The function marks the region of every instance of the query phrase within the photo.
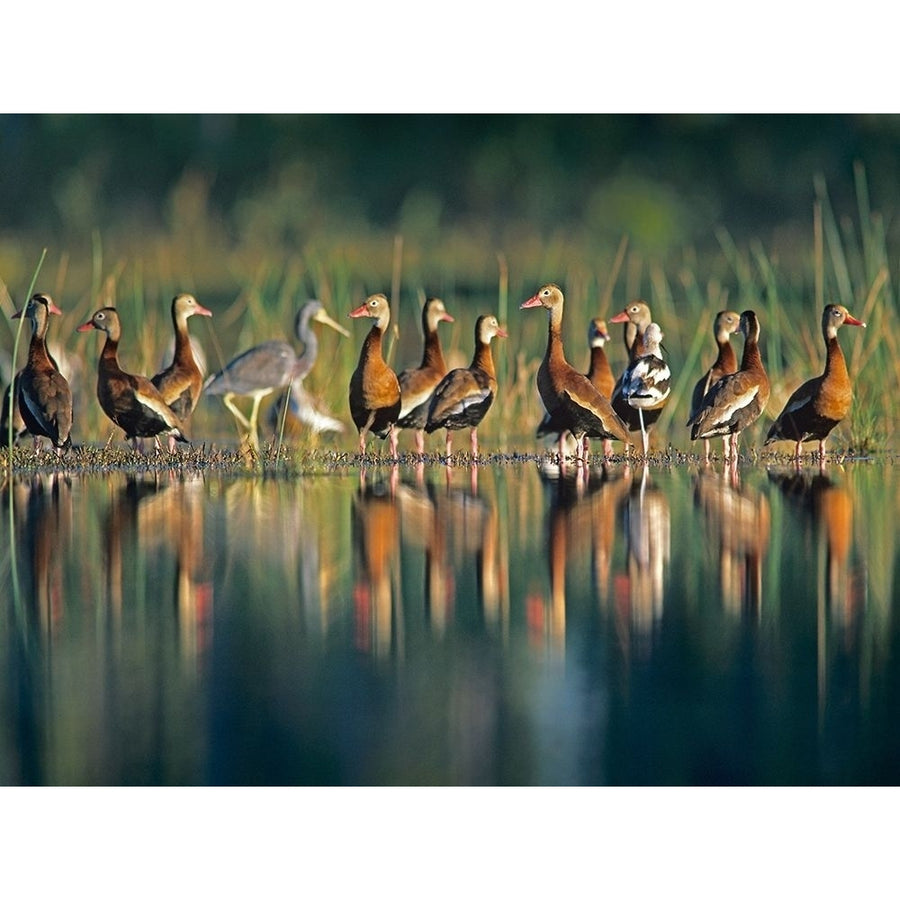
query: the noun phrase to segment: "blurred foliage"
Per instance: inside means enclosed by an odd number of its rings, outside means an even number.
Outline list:
[[[814,175],[825,177],[837,206],[853,202],[852,165],[860,161],[871,175],[871,190],[881,206],[896,204],[900,190],[900,118],[891,116],[585,115],[303,115],[15,115],[0,117],[0,198],[4,238],[30,233],[46,243],[79,241],[93,229],[127,229],[134,239],[207,220],[216,223],[230,243],[262,243],[272,248],[304,245],[318,235],[342,234],[346,240],[367,229],[403,231],[426,245],[440,239],[442,229],[471,228],[477,240],[490,239],[499,249],[524,230],[547,239],[560,232],[599,241],[627,233],[640,249],[659,252],[678,244],[709,245],[716,225],[725,225],[738,238],[809,225]]]

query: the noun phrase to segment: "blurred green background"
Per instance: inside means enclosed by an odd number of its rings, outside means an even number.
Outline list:
[[[17,115],[0,117],[0,191],[2,238],[6,252],[25,239],[74,247],[87,242],[91,229],[125,229],[137,238],[190,223],[191,217],[210,217],[228,242],[301,246],[321,236],[383,230],[409,232],[426,245],[445,229],[470,229],[498,246],[531,232],[545,239],[557,234],[579,234],[578,242],[613,240],[626,231],[641,249],[661,251],[678,244],[707,245],[715,225],[724,225],[738,238],[752,234],[767,238],[810,225],[814,175],[824,176],[836,207],[854,203],[853,164],[861,161],[869,176],[871,193],[881,207],[896,205],[900,191],[900,117],[852,115],[543,115]]]

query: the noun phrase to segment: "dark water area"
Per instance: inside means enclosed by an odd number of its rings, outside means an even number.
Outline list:
[[[894,785],[900,782],[900,664],[894,576],[899,483],[891,462],[857,462],[825,469],[745,466],[733,477],[719,465],[592,468],[586,480],[544,471],[534,462],[475,468],[375,469],[304,478],[260,478],[212,474],[21,477],[3,491],[0,562],[7,589],[0,643],[0,784],[11,785]]]

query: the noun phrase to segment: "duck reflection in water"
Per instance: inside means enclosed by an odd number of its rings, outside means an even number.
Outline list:
[[[549,604],[545,602],[538,591],[531,592],[526,601],[526,615],[531,641],[534,646],[549,648],[553,654],[562,656],[565,650],[567,567],[572,571],[585,571],[584,563],[591,559],[590,570],[594,588],[602,605],[608,604],[611,569],[615,537],[617,512],[630,486],[630,466],[620,472],[604,463],[586,477],[586,466],[560,468],[544,459],[539,468],[548,501],[547,526],[548,569],[550,581]]]
[[[404,545],[422,548],[425,554],[425,601],[427,618],[432,631],[439,636],[450,626],[457,597],[458,574],[469,572],[474,557],[477,582],[477,601],[487,627],[494,628],[505,623],[508,615],[507,566],[501,534],[499,513],[494,497],[481,495],[472,485],[471,466],[468,487],[456,486],[456,479],[463,479],[462,471],[448,466],[444,487],[433,484],[402,485],[398,495],[401,514],[401,526]]]
[[[183,478],[172,474],[141,477],[127,476],[126,484],[113,497],[105,523],[107,595],[114,621],[118,622],[121,616],[125,584],[130,583],[133,569],[143,569],[140,559],[160,558],[161,551],[166,551],[174,557],[174,569],[172,595],[177,619],[181,655],[186,663],[201,668],[211,641],[213,596],[212,583],[203,579],[204,528],[201,478]]]
[[[840,679],[835,650],[843,650],[851,659],[859,655],[854,650],[862,629],[864,604],[862,590],[855,590],[851,575],[850,560],[853,531],[853,502],[850,492],[842,485],[824,473],[823,468],[816,471],[797,470],[788,473],[769,472],[769,478],[778,486],[789,505],[801,513],[806,529],[805,540],[817,547],[817,597],[816,620],[817,676],[818,710],[820,726],[824,724],[832,682]],[[871,660],[879,656],[875,647],[866,670],[854,675],[852,690],[870,691],[869,679],[872,675]],[[837,632],[835,647],[829,637],[829,617]],[[877,635],[881,629],[873,628],[872,632]]]
[[[710,465],[704,465],[694,478],[694,504],[702,513],[707,532],[707,544],[717,556],[722,602],[729,612],[738,616],[746,614],[758,618],[761,610],[762,594],[762,564],[768,550],[771,533],[771,515],[768,499],[758,491],[741,484],[736,466],[726,466],[720,474]]]
[[[30,607],[39,625],[41,634],[52,639],[63,617],[65,606],[63,570],[63,553],[71,545],[72,527],[72,501],[70,480],[65,476],[53,473],[15,482],[14,503],[21,522],[24,556],[30,583],[25,588],[25,594],[30,600]]]
[[[420,480],[417,473],[415,486],[405,483],[401,485],[397,493],[400,512],[400,523],[403,545],[423,550],[425,567],[424,597],[426,612],[431,628],[440,635],[444,633],[454,604],[455,588],[454,572],[449,556],[449,536],[445,516],[439,513],[437,491],[434,485]]]
[[[201,668],[211,643],[213,619],[213,587],[211,582],[205,579],[204,552],[203,480],[199,477],[182,478],[170,476],[165,488],[147,497],[138,509],[138,522],[141,535],[158,533],[164,535],[164,543],[175,558],[173,593],[179,629],[180,649],[184,660]]]
[[[850,492],[821,469],[814,471],[799,471],[795,470],[784,473],[769,472],[769,479],[776,484],[790,505],[800,511],[812,537],[819,546],[820,592],[824,590],[823,599],[840,627],[846,628],[853,624],[862,605],[862,599],[853,588],[849,563],[853,529],[853,504]]]
[[[399,614],[400,606],[394,600],[395,591],[399,600],[399,570],[400,520],[396,492],[391,484],[380,481],[367,486],[361,485],[353,499],[352,514],[352,530],[355,565],[355,573],[353,594],[357,648],[384,658],[390,653],[395,635],[395,612]],[[397,618],[396,629],[402,628],[402,622]]]
[[[487,624],[492,625],[502,621],[507,611],[504,570],[499,533],[499,519],[496,502],[492,496],[478,490],[478,465],[471,465],[468,488],[456,486],[454,481],[448,479],[445,491],[437,497],[437,516],[452,536],[454,570],[465,572],[474,556],[477,578],[478,600]]]

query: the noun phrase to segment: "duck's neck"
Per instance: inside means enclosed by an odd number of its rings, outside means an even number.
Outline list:
[[[492,354],[490,342],[479,341],[476,346],[471,368],[478,368],[488,374],[491,379],[495,379],[495,369]]]
[[[105,342],[101,351],[99,363],[100,367],[109,371],[120,371],[120,368],[117,357],[117,350],[119,341],[117,337],[107,334]]]
[[[366,360],[375,358],[383,361],[382,346],[383,333],[380,325],[377,321],[370,330],[364,341],[361,352],[361,362]]]
[[[566,363],[563,347],[562,338],[562,307],[557,307],[550,310],[549,316],[548,335],[548,342],[546,358],[548,362],[551,360]]]
[[[425,334],[424,349],[422,361],[422,368],[429,368],[446,373],[447,369],[437,328],[426,330]]]
[[[588,378],[591,380],[601,375],[612,375],[612,370],[604,349],[602,346],[592,346],[591,351],[590,364],[588,374]]]
[[[756,337],[755,336],[746,338],[742,358],[741,369],[744,371],[764,371],[764,368]]]
[[[718,354],[713,367],[716,371],[734,372],[737,368],[737,359],[733,347],[728,339],[718,340]]]
[[[28,357],[30,363],[39,363],[50,362],[49,356],[46,346],[46,336],[48,329],[48,320],[44,319],[43,321],[34,323],[34,327],[29,346]]]
[[[841,379],[849,382],[849,373],[846,365],[846,361],[836,335],[826,335],[826,359],[824,373],[824,378],[835,379]]]
[[[629,323],[633,328],[633,339],[630,345],[630,360],[633,361],[645,355],[648,355],[650,351],[648,349],[644,339],[644,329],[640,325]]]
[[[187,318],[178,318],[174,312],[173,319],[175,334],[175,345],[174,358],[178,360],[182,359],[185,354],[190,354],[190,341],[187,324]]]

